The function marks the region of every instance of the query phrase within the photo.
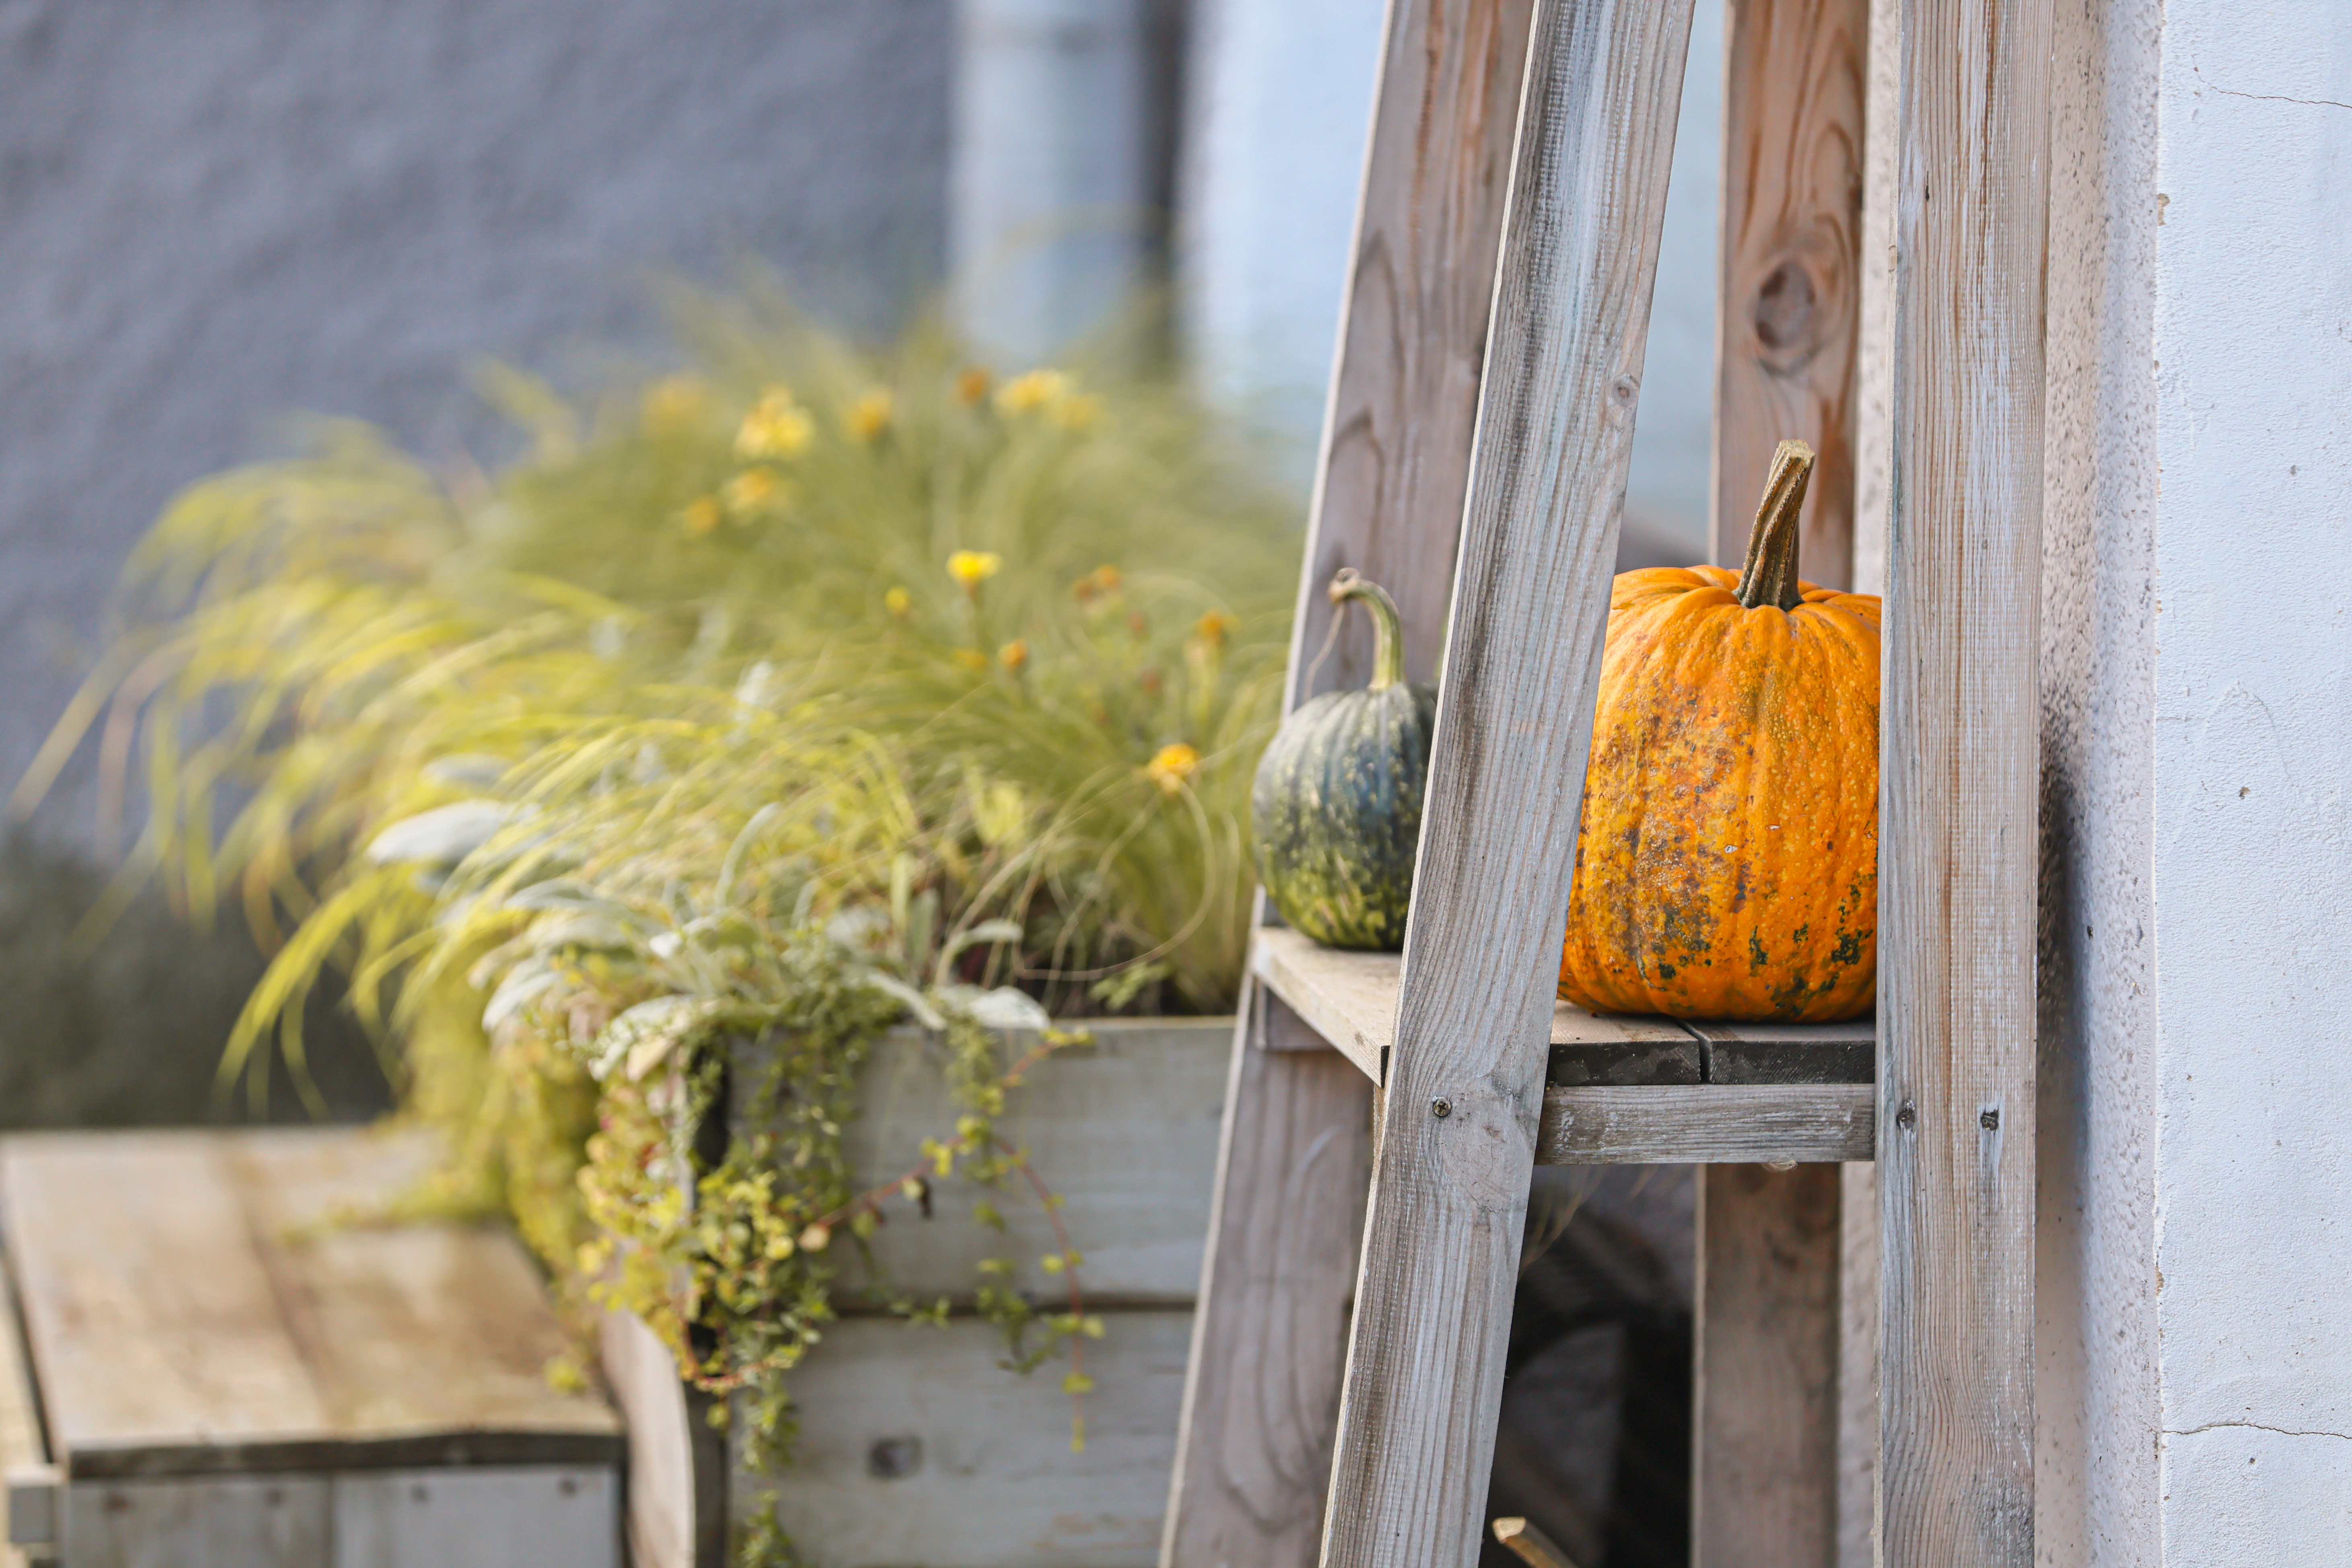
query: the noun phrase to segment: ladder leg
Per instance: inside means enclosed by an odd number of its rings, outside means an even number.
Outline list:
[[[1802,1163],[1781,1172],[1759,1164],[1712,1164],[1700,1171],[1694,1488],[1694,1568],[1837,1568],[1841,1210],[1840,1165]]]
[[[1451,625],[1343,1394],[1323,1555],[1327,1568],[1468,1568],[1479,1552],[1569,886],[1691,12],[1687,0],[1615,5],[1540,0],[1535,15],[1455,581]]]
[[[1328,1047],[1283,1004],[1249,982],[1237,1026],[1202,1285],[1198,1300],[1171,1504],[1160,1559],[1163,1568],[1308,1568],[1317,1557],[1370,1168],[1373,1086],[1350,1060]]]

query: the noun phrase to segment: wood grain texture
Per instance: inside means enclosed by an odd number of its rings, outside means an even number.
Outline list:
[[[1315,666],[1336,615],[1323,590],[1339,567],[1351,566],[1389,589],[1402,610],[1409,679],[1433,679],[1444,647],[1509,163],[1533,0],[1391,0],[1321,447],[1290,659],[1289,708],[1321,691],[1362,687],[1371,675],[1372,639],[1367,616],[1349,616],[1329,656]]]
[[[1777,1172],[1759,1163],[1709,1164],[1702,1171],[1698,1220],[1700,1258],[1695,1445],[1695,1568],[1835,1568],[1840,1166],[1812,1163]]]
[[[1335,613],[1323,590],[1340,566],[1353,566],[1390,590],[1402,610],[1409,676],[1430,679],[1444,648],[1533,0],[1390,0],[1366,166],[1312,502],[1285,705],[1368,680],[1373,646],[1365,616],[1350,617],[1319,664]],[[1383,1070],[1380,1053],[1359,1047],[1356,1084],[1334,1078],[1329,1058],[1279,1051],[1303,1033],[1276,1013],[1254,1047],[1239,1026],[1162,1563],[1298,1568],[1316,1560],[1370,1146],[1370,1081]],[[1345,1227],[1336,1237],[1302,1228],[1268,1205],[1295,1187],[1305,1218]],[[1290,1259],[1258,1255],[1269,1236],[1304,1252]],[[1325,1017],[1326,1033],[1344,1047],[1353,1037],[1338,1019]],[[1281,1383],[1260,1392],[1261,1372],[1278,1372]],[[1245,981],[1244,1020],[1257,1010]]]
[[[1624,6],[1542,0],[1534,19],[1487,352],[1389,1079],[1384,1096],[1322,1554],[1330,1568],[1433,1568],[1471,1563],[1478,1552],[1525,1209],[1539,1123],[1553,995],[1689,23],[1686,0]]]
[[[1893,505],[1885,658],[1880,920],[1883,1546],[1887,1568],[2025,1568],[2033,1562],[2034,1152],[2038,610],[2042,486],[2044,250],[2052,30],[2046,0],[1912,0],[1905,8],[1897,205]]]
[[[238,1568],[332,1568],[331,1482],[324,1474],[278,1476],[220,1476],[197,1479],[79,1480],[68,1486],[62,1562],[73,1568],[178,1568],[182,1565],[236,1564]]]
[[[348,1207],[364,1211],[405,1191],[432,1158],[428,1142],[348,1130],[261,1132],[33,1135],[0,1144],[5,1237],[56,1457],[73,1479],[522,1463],[616,1464],[622,1441],[616,1419],[600,1399],[553,1393],[543,1369],[568,1343],[520,1247],[504,1232],[451,1225],[298,1229]]]
[[[1740,563],[1775,444],[1788,437],[1809,440],[1819,455],[1801,534],[1801,570],[1805,579],[1829,586],[1850,586],[1855,487],[1854,379],[1860,289],[1867,0],[1729,0],[1715,473],[1715,561]]]
[[[1061,1219],[1085,1260],[1083,1275],[1088,1299],[1105,1305],[1190,1309],[1199,1285],[1234,1025],[1228,1018],[1097,1021],[1090,1026],[1096,1044],[1060,1050],[1012,1097],[999,1126],[1008,1142],[1029,1150],[1036,1171],[1064,1202]],[[933,1183],[929,1220],[895,1204],[867,1247],[887,1282],[920,1297],[971,1295],[982,1260],[999,1254],[1034,1259],[1053,1248],[1052,1219],[1024,1186],[992,1192],[958,1180]],[[845,1130],[845,1149],[862,1188],[892,1183],[920,1161],[922,1140],[950,1136],[959,1116],[935,1045],[915,1031],[895,1031],[877,1045],[859,1075],[859,1117]],[[1006,1224],[1002,1235],[971,1217],[974,1204],[991,1200]],[[845,1266],[842,1286],[855,1291],[869,1279],[862,1261]]]
[[[1339,1049],[1377,1082],[1381,1080],[1393,1036],[1402,963],[1399,954],[1340,951],[1324,947],[1286,928],[1264,928],[1256,933],[1252,951],[1252,971],[1269,991],[1286,1000],[1316,1039]],[[1643,1047],[1682,1047],[1696,1043],[1696,1036],[1673,1020],[1648,1016],[1597,1016],[1555,998],[1549,1038],[1555,1064],[1564,1064],[1559,1047],[1594,1047],[1604,1053],[1646,1056]],[[1846,1037],[1852,1026],[1835,1026],[1823,1029],[1822,1038]],[[1565,1056],[1580,1059],[1593,1053],[1570,1051]],[[1870,1038],[1865,1025],[1860,1039]]]
[[[1877,1362],[1880,1214],[1875,1163],[1852,1163],[1842,1166],[1839,1363],[1838,1373],[1838,1568],[1876,1568],[1875,1479],[1879,1440]]]
[[[1213,1242],[1202,1283],[1160,1562],[1165,1566],[1312,1563],[1318,1552],[1370,1160],[1373,1084],[1338,1051],[1296,1049],[1309,1028],[1287,1005],[1250,982],[1233,1050],[1210,1235]]]
[[[792,1376],[801,1430],[793,1462],[768,1475],[738,1471],[733,1506],[745,1518],[769,1495],[806,1562],[841,1568],[1144,1568],[1157,1555],[1191,1333],[1191,1314],[1181,1310],[1105,1313],[1106,1338],[1087,1343],[1087,1366],[1098,1386],[1085,1401],[1086,1448],[1072,1451],[1072,1402],[1058,1386],[1066,1363],[1049,1362],[1028,1378],[1003,1370],[1000,1331],[979,1319],[954,1318],[940,1330],[875,1319],[835,1322]]]
[[[1542,1122],[1535,1157],[1540,1163],[1666,1163],[1778,1161],[1837,1162],[1872,1159],[1875,1100],[1870,1085],[1790,1085],[1549,1088],[1544,1091]]]

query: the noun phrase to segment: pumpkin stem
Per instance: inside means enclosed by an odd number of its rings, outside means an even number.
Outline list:
[[[1335,607],[1351,599],[1364,601],[1370,611],[1374,627],[1375,649],[1373,671],[1367,690],[1379,691],[1405,682],[1405,668],[1401,613],[1392,598],[1385,590],[1349,566],[1337,573],[1327,592]]]
[[[1776,449],[1764,494],[1757,512],[1737,591],[1739,603],[1749,610],[1769,604],[1787,612],[1801,604],[1799,572],[1799,515],[1815,460],[1815,452],[1805,440],[1782,440]]]

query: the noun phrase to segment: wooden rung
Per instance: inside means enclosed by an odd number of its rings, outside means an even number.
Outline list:
[[[1548,1087],[1535,1157],[1538,1164],[1806,1163],[1867,1161],[1874,1158],[1875,1089],[1870,1084]]]
[[[1685,1023],[1654,1016],[1594,1016],[1561,1002],[1554,1008],[1543,1117],[1537,1152],[1538,1163],[1821,1162],[1874,1158],[1875,1038],[1871,1021],[1828,1025]],[[1274,1048],[1314,1048],[1328,1042],[1380,1082],[1393,1034],[1400,957],[1323,948],[1289,929],[1261,930],[1253,951],[1253,973],[1307,1027],[1266,1030],[1264,1038]]]

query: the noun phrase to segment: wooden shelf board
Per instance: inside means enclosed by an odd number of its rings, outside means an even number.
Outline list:
[[[1646,1016],[1597,1016],[1561,1002],[1555,1005],[1538,1163],[1869,1160],[1874,1147],[1875,1040],[1872,1020],[1821,1025],[1687,1023]],[[1322,1040],[1343,1053],[1377,1083],[1383,1081],[1394,1030],[1401,963],[1400,955],[1327,949],[1284,927],[1259,930],[1252,952],[1252,972]],[[1268,1031],[1268,1042],[1302,1039],[1303,1030]]]

